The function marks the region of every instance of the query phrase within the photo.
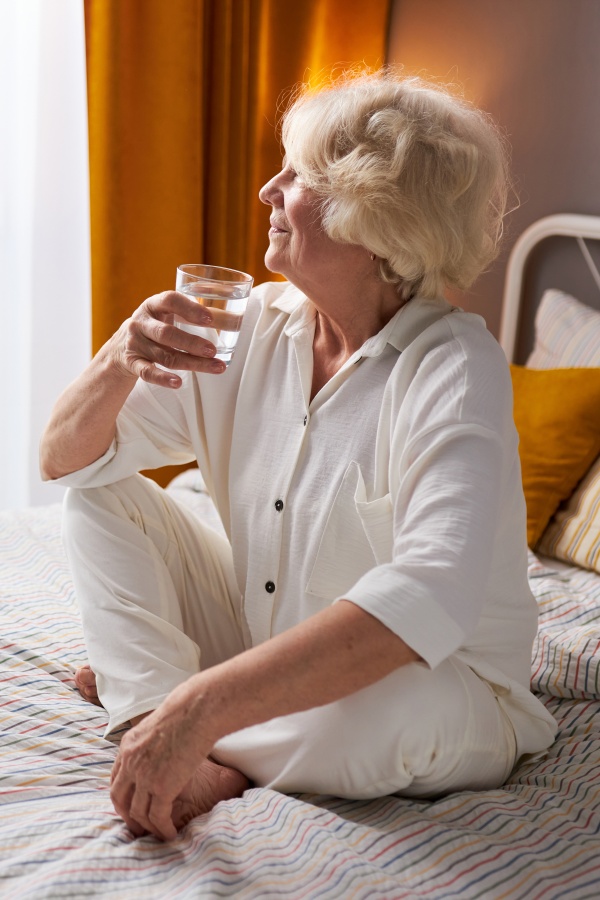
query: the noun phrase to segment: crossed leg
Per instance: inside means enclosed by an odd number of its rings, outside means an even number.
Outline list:
[[[239,593],[231,565],[229,545],[219,536],[208,530],[152,483],[139,476],[108,488],[70,492],[65,507],[65,537],[82,616],[90,662],[75,671],[75,686],[85,700],[108,710],[111,730],[128,721],[134,725],[160,703],[172,688],[201,667],[209,667],[245,649],[239,623]],[[192,818],[210,810],[217,802],[239,796],[251,783],[237,768],[204,759],[177,799],[173,811],[175,825],[180,828]],[[127,650],[134,645],[138,655]],[[166,655],[164,666],[159,657]]]
[[[100,700],[110,714],[109,731],[156,708],[174,687],[193,674],[243,652],[249,646],[229,544],[213,533],[208,535],[165,494],[138,477],[106,487],[67,494],[68,526],[66,541],[81,609],[91,669],[82,669],[76,682],[89,701]],[[318,792],[363,799],[399,792],[411,796],[431,796],[451,790],[483,788],[500,785],[515,761],[515,735],[493,691],[464,664],[449,658],[433,670],[413,663],[381,681],[333,704],[277,718],[227,735],[215,744],[210,759],[202,762],[178,799],[176,814],[181,824],[211,808],[217,801],[242,793],[250,778],[254,784],[285,792]]]

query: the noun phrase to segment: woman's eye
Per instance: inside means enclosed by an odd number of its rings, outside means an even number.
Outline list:
[[[290,164],[286,156],[283,157],[282,164],[282,171],[283,171],[293,176],[297,175],[295,171]]]

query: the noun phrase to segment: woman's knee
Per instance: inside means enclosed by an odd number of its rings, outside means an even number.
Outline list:
[[[148,479],[140,475],[135,475],[120,481],[102,486],[87,488],[68,488],[63,503],[63,525],[68,529],[84,527],[87,520],[96,523],[106,517],[129,521],[143,529],[145,518],[151,517],[155,519],[160,517],[160,505],[157,494],[161,489]]]
[[[86,522],[95,517],[95,511],[103,506],[102,495],[107,489],[103,487],[95,488],[68,488],[64,497],[62,511],[62,523],[63,537],[74,538],[81,534],[81,530],[86,528]]]

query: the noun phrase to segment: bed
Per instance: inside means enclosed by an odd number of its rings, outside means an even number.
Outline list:
[[[134,839],[112,809],[108,780],[119,739],[104,740],[105,712],[83,701],[74,688],[74,671],[86,659],[75,595],[60,540],[61,506],[0,512],[0,895],[4,898],[58,898],[96,896],[116,898],[399,898],[522,900],[600,897],[600,462],[600,388],[580,407],[571,398],[600,371],[600,315],[561,291],[547,291],[536,314],[536,344],[526,366],[513,366],[516,417],[521,420],[530,543],[529,578],[539,605],[539,630],[532,658],[532,687],[559,722],[558,740],[543,758],[523,761],[499,790],[462,792],[432,802],[391,797],[361,802],[320,795],[285,795],[256,787],[191,822],[173,843],[163,844],[149,836]],[[509,264],[501,342],[511,359],[519,316],[520,281],[528,255],[538,241],[553,233],[600,238],[600,219],[577,216],[546,219],[520,238]],[[215,516],[198,472],[191,470],[177,477],[169,489],[205,517]],[[577,431],[575,445],[564,458],[565,432]],[[568,370],[567,387],[553,384],[557,372]],[[531,428],[532,410],[540,398],[544,408]],[[557,455],[548,450],[548,434],[556,435]],[[588,429],[582,439],[578,432],[583,419]]]

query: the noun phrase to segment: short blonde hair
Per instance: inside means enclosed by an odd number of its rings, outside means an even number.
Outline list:
[[[304,86],[282,117],[282,140],[288,163],[323,200],[323,227],[331,239],[361,245],[380,259],[380,274],[385,281],[397,284],[401,296],[437,297],[445,286],[464,289],[469,286],[497,254],[508,190],[508,157],[502,137],[486,115],[449,90],[415,77],[402,77],[387,69],[375,73],[344,75],[318,91]]]

